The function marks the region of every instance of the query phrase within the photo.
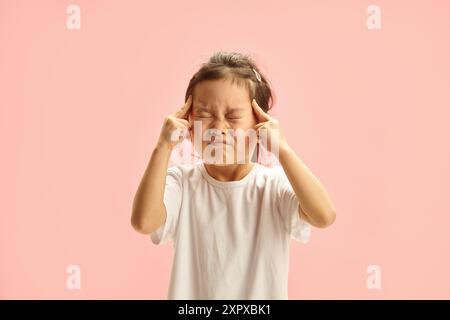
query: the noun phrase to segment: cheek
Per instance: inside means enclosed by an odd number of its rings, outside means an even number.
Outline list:
[[[208,145],[208,141],[211,139],[210,134],[207,133],[208,129],[211,129],[210,121],[205,119],[200,120],[196,119],[195,121],[197,122],[197,127],[194,127],[194,123],[193,126],[193,130],[191,136],[191,140],[193,143],[194,139],[199,139],[203,148],[207,146]],[[194,130],[199,129],[198,132]]]
[[[256,119],[253,115],[251,116],[247,116],[232,123],[236,128],[240,128],[245,130],[251,128],[252,128],[257,124]]]
[[[192,129],[194,134],[200,134],[205,132],[205,131],[208,127],[208,121],[204,119],[197,119],[193,118],[192,123],[191,121]],[[200,131],[201,129],[201,133]]]
[[[245,119],[246,125],[248,128],[252,128],[258,123],[256,118],[254,114],[252,113],[251,115],[246,117]]]

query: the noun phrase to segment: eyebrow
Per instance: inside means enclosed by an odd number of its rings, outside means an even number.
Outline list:
[[[193,108],[196,110],[203,111],[208,111],[210,110],[206,107],[201,106],[197,106]]]
[[[228,112],[235,112],[244,111],[245,109],[241,107],[236,107],[234,108],[228,109]],[[209,109],[207,107],[199,106],[195,108],[196,110],[201,111],[205,111],[209,112]]]
[[[230,114],[231,112],[235,112],[244,111],[245,109],[241,107],[237,107],[235,108],[229,109]]]

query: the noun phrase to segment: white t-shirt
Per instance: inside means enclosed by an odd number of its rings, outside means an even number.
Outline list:
[[[302,243],[309,242],[311,226],[299,216],[298,209],[299,202],[281,165],[271,168],[255,163],[250,172],[239,181],[219,181],[208,174],[203,162],[193,164],[179,164],[168,168],[164,197],[167,214],[165,223],[150,235],[153,244],[163,244],[169,240],[173,240],[174,254],[167,299],[288,299],[289,240],[292,238]]]

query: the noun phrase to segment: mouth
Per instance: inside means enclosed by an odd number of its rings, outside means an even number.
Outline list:
[[[231,145],[233,144],[223,141],[216,141],[208,143],[210,145]]]
[[[212,145],[232,145],[232,143],[230,141],[218,138],[216,139],[213,135],[212,140],[212,141],[207,144]]]

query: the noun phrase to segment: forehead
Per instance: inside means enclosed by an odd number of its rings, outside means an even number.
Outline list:
[[[234,83],[229,79],[220,79],[216,80],[209,80],[203,81],[197,84],[194,89],[193,99],[194,108],[199,107],[205,108],[218,107],[220,108],[225,107],[236,107],[248,104],[250,105],[250,98],[248,88],[245,86]]]

